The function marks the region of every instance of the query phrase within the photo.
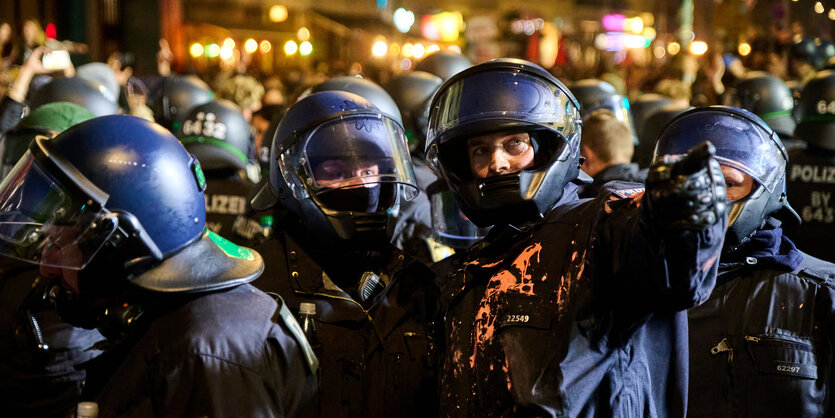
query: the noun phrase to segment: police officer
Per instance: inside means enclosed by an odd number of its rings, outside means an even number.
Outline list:
[[[579,103],[582,117],[586,117],[594,111],[600,109],[608,109],[615,115],[616,119],[628,125],[631,131],[634,145],[638,143],[638,139],[633,118],[631,113],[629,100],[625,96],[618,94],[614,86],[608,82],[596,79],[584,79],[571,84],[570,89]]]
[[[358,95],[340,91],[312,93],[292,106],[280,123],[272,145],[270,181],[252,202],[255,208],[275,207],[276,215],[275,237],[257,248],[269,261],[264,275],[254,283],[258,288],[280,294],[292,309],[314,316],[317,337],[311,337],[321,365],[319,396],[300,415],[307,417],[420,417],[437,415],[437,392],[432,360],[432,324],[439,312],[434,276],[428,267],[389,244],[402,201],[418,193],[402,128],[395,120]]]
[[[425,193],[425,188],[434,180],[434,176],[422,163],[413,161],[413,166],[421,193],[411,200],[401,202],[400,211],[392,238],[394,245],[429,265],[433,260],[431,246],[426,240],[429,235],[430,216],[429,203]],[[413,127],[411,120],[408,124],[404,123],[400,107],[393,97],[383,88],[370,80],[356,77],[344,76],[338,76],[327,80],[312,87],[311,93],[326,91],[343,91],[353,93],[367,100],[401,126]],[[413,121],[417,110],[407,108],[410,117]],[[421,93],[431,95],[435,91],[425,92],[427,86],[422,86]],[[415,119],[414,123],[421,123]]]
[[[234,103],[224,100],[216,100],[194,107],[184,119],[177,136],[188,151],[198,159],[205,174],[207,186],[205,194],[207,217],[207,227],[214,232],[241,245],[254,245],[266,238],[272,220],[266,217],[262,226],[261,217],[250,208],[249,201],[256,192],[256,183],[261,172],[256,167],[252,176],[248,175],[254,165],[250,163],[252,151],[252,139],[250,126],[239,109]]]
[[[752,112],[768,124],[780,137],[788,149],[803,145],[800,141],[792,140],[796,125],[792,115],[794,100],[791,90],[782,80],[768,73],[760,71],[751,71],[740,78],[733,87],[727,90],[723,96],[723,101],[725,105],[742,108]]]
[[[646,193],[635,183],[614,183],[593,200],[578,200],[577,181],[588,181],[579,169],[581,127],[578,104],[565,86],[540,66],[518,59],[500,59],[472,67],[447,81],[433,99],[426,152],[455,194],[465,214],[479,226],[494,225],[488,236],[466,253],[458,253],[458,270],[444,281],[446,351],[441,375],[441,416],[684,416],[686,405],[686,318],[681,311],[704,300],[713,286],[725,223],[722,176],[707,143],[679,161],[657,165],[649,174]]]
[[[791,231],[790,236],[802,249],[811,255],[831,262],[835,260],[835,202],[832,198],[835,194],[835,70],[826,70],[819,73],[807,83],[802,92],[796,114],[798,121],[795,133],[798,138],[806,142],[807,149],[795,149],[790,152],[788,174],[788,196],[804,222],[795,231]]]
[[[93,358],[101,352],[89,348],[103,337],[96,331],[74,327],[60,320],[54,308],[36,296],[44,291],[42,281],[37,279],[38,266],[16,260],[3,258],[0,262],[0,341],[0,402],[10,416],[61,416],[78,402],[85,375],[84,370],[76,367]],[[6,176],[26,152],[31,142],[38,136],[52,137],[70,127],[95,117],[89,110],[70,102],[56,102],[39,106],[24,118],[10,131],[3,134],[0,144],[1,177]]]
[[[656,157],[684,152],[691,146],[705,140],[713,143],[726,183],[730,218],[720,261],[716,288],[705,303],[688,311],[690,330],[690,395],[688,417],[782,417],[831,416],[829,394],[832,371],[832,358],[835,341],[835,290],[831,280],[835,275],[835,265],[804,254],[783,234],[783,226],[799,223],[799,217],[790,206],[785,193],[787,153],[775,131],[755,115],[742,109],[717,106],[692,110],[676,118],[659,137]]]
[[[84,396],[98,403],[100,416],[213,416],[292,415],[314,383],[315,360],[291,315],[281,303],[246,284],[260,275],[264,264],[259,254],[205,230],[204,182],[198,163],[184,150],[175,137],[156,124],[129,116],[107,116],[81,123],[50,140],[38,137],[4,183],[0,192],[0,254],[40,265],[40,277],[61,281],[59,286],[45,294],[56,299],[56,307],[63,320],[87,328],[97,327],[109,342],[98,346],[108,351],[88,364]]]

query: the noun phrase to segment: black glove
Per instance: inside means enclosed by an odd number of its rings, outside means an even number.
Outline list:
[[[707,141],[691,149],[683,157],[677,158],[664,157],[663,161],[654,164],[650,167],[646,181],[647,201],[647,220],[652,227],[663,231],[689,229],[694,230],[704,230],[724,218],[727,207],[726,198],[725,181],[717,161],[714,157],[715,147]]]

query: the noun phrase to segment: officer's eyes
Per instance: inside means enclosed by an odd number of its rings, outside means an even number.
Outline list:
[[[505,142],[504,146],[507,151],[512,154],[516,155],[526,152],[529,144],[524,140],[520,138],[514,138]]]
[[[477,147],[470,148],[470,154],[473,156],[482,156],[486,155],[490,152],[489,151],[488,147],[481,146],[477,146]]]

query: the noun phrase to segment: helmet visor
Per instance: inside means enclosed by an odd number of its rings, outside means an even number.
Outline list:
[[[771,193],[784,176],[786,163],[785,151],[774,133],[770,134],[764,129],[753,127],[754,123],[742,117],[723,112],[713,112],[703,111],[686,116],[666,128],[659,138],[654,155],[655,162],[665,155],[682,155],[692,148],[707,140],[716,147],[716,157],[719,163],[739,170],[749,175]]]
[[[28,150],[0,184],[0,254],[34,264],[78,270],[84,268],[118,227],[116,217],[75,187],[69,187],[42,167]]]
[[[507,129],[514,124],[522,126],[532,124],[551,129],[558,133],[565,139],[579,132],[580,124],[579,111],[568,94],[558,85],[547,80],[521,71],[496,70],[476,73],[461,79],[438,92],[439,96],[433,101],[434,105],[431,110],[427,136],[427,146],[435,141],[443,142],[449,140],[445,135],[451,130],[474,122],[495,121],[502,121]],[[573,148],[578,144],[570,144]]]
[[[340,189],[370,188],[386,184],[398,185],[406,199],[410,200],[417,196],[419,190],[414,175],[405,135],[399,125],[389,118],[371,114],[359,114],[330,121],[318,127],[295,145],[288,148],[280,157],[279,166],[298,200],[309,195],[317,196]]]
[[[448,190],[442,190],[430,195],[432,218],[433,238],[437,241],[443,244],[456,249],[467,248],[484,237],[489,231],[490,227],[482,228],[477,226],[463,213],[454,197],[453,193]]]

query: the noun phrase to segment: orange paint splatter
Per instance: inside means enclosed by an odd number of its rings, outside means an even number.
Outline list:
[[[495,332],[496,313],[493,308],[504,294],[511,293],[533,295],[533,277],[527,272],[535,255],[536,258],[534,262],[539,263],[542,247],[541,243],[535,243],[524,249],[511,264],[512,268],[518,271],[518,277],[509,269],[504,269],[496,273],[488,282],[485,294],[480,303],[475,319],[475,329],[473,353],[470,357],[470,366],[475,368],[475,359],[480,347],[484,346],[485,342],[492,338]]]

